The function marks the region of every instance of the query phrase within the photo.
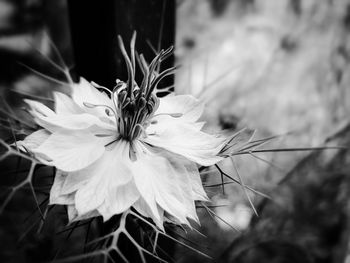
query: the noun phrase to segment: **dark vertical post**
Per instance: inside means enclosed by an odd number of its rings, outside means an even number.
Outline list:
[[[74,69],[78,76],[82,76],[90,81],[93,80],[99,84],[109,86],[113,84],[116,73],[116,63],[114,58],[115,48],[113,40],[115,36],[115,24],[114,0],[106,0],[102,1],[88,0],[82,1],[72,0],[68,0],[69,15],[72,43],[75,63],[74,64]]]
[[[123,80],[127,80],[127,75],[126,68],[117,43],[117,36],[119,33],[127,44],[130,41],[133,31],[137,30],[137,35],[136,50],[144,55],[149,62],[155,55],[151,47],[157,50],[161,48],[167,48],[175,43],[175,0],[144,0],[140,1],[132,0],[106,0],[102,1],[90,0],[79,1],[75,0],[68,0],[72,38],[74,57],[75,55],[75,67],[77,74],[107,87],[113,87],[116,78]],[[163,68],[167,68],[173,66],[174,62],[174,57],[172,56],[163,63]],[[171,77],[161,83],[162,86],[169,86],[174,82]]]

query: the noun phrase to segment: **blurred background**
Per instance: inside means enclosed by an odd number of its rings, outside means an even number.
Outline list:
[[[310,147],[320,146],[331,135],[348,123],[350,110],[350,0],[196,0],[158,1],[107,1],[103,5],[96,2],[27,0],[0,0],[0,117],[2,138],[11,138],[8,128],[14,129],[23,135],[35,127],[23,110],[22,98],[36,98],[52,106],[52,90],[59,90],[69,94],[69,88],[60,82],[66,81],[65,76],[49,60],[53,61],[62,67],[66,65],[75,79],[81,76],[112,88],[115,78],[123,79],[125,75],[121,58],[117,51],[116,34],[120,33],[127,42],[134,28],[138,31],[137,50],[151,60],[154,50],[175,44],[175,54],[164,67],[174,64],[181,65],[174,78],[160,85],[164,87],[174,86],[176,94],[190,93],[206,102],[207,107],[202,119],[207,122],[205,129],[212,131],[222,129],[232,132],[246,128],[247,135],[256,130],[255,139],[279,135],[284,135],[270,142],[265,148],[276,149]],[[211,208],[218,217],[211,215],[202,206],[198,209],[202,225],[199,229],[206,237],[190,231],[187,236],[200,249],[214,258],[223,253],[232,240],[248,227],[251,219],[256,217],[249,201],[241,186],[237,184],[213,187],[221,182],[220,174],[214,168],[204,172],[202,179],[212,200]],[[252,154],[235,157],[236,168],[245,184],[268,195],[295,165],[306,156],[307,152],[297,151]],[[206,262],[204,258],[178,246],[174,256],[176,262]],[[219,166],[233,177],[239,178],[231,162],[227,161]],[[256,206],[262,200],[261,196],[249,193],[249,197]],[[9,117],[24,120],[25,124],[9,121]],[[12,234],[2,229],[0,235],[7,236]]]
[[[320,146],[326,138],[341,128],[349,121],[350,99],[350,72],[349,61],[350,43],[349,39],[350,21],[350,2],[346,0],[325,1],[313,0],[288,0],[268,1],[264,0],[208,1],[179,1],[177,9],[176,56],[178,63],[182,65],[177,74],[175,83],[176,91],[182,93],[191,93],[207,102],[207,108],[204,117],[211,127],[241,129],[245,127],[257,131],[256,136],[260,138],[291,133],[269,144],[267,148],[284,148]],[[269,193],[288,172],[293,167],[305,156],[305,152],[276,152],[259,154],[254,156],[240,156],[235,158],[240,173],[245,183],[264,193]],[[243,231],[248,225],[251,217],[255,217],[247,199],[239,185],[227,185],[223,195],[220,187],[207,189],[213,192],[213,201],[215,205],[224,206],[215,208],[215,212],[227,222]],[[220,253],[236,234],[228,225],[219,220],[215,224],[204,210],[204,233],[209,236],[206,245],[211,247],[212,254]],[[220,183],[220,177],[216,175],[205,178],[212,183]],[[234,175],[233,165],[229,162],[224,165],[227,172]],[[257,204],[259,197],[253,195],[251,197]]]

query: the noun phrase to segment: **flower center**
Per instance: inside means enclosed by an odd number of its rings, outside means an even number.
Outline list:
[[[126,83],[118,80],[117,87],[113,93],[113,100],[117,109],[117,120],[118,132],[123,139],[131,141],[138,138],[144,131],[147,124],[147,120],[151,118],[154,114],[157,109],[159,104],[159,100],[153,92],[149,97],[145,92],[142,92],[139,87],[134,88],[132,92],[132,96],[129,96],[128,92],[129,88]]]
[[[135,56],[135,50],[136,32],[134,32],[130,44],[130,58],[127,53],[122,38],[118,35],[118,41],[120,49],[125,61],[128,73],[128,79],[126,83],[122,81],[118,80],[116,85],[113,90],[111,96],[117,112],[116,121],[117,119],[118,132],[123,139],[130,141],[137,139],[144,131],[148,123],[147,121],[153,116],[159,105],[159,100],[155,94],[155,90],[160,81],[166,76],[172,74],[177,67],[173,67],[158,73],[161,62],[165,60],[172,53],[173,47],[160,51],[158,55],[148,64],[142,54]],[[139,87],[135,80],[135,76],[136,64],[136,60],[143,74],[143,79],[141,84]]]

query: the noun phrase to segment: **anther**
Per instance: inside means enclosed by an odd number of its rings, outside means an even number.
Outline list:
[[[117,96],[118,96],[118,101],[120,104],[124,104],[124,102],[127,96],[127,91],[125,90],[123,90],[119,92]]]
[[[126,90],[126,83],[118,79],[116,81],[116,85],[113,89],[113,92],[116,92],[118,95],[121,91]]]
[[[105,91],[110,95],[113,93],[108,89],[105,87],[98,84],[93,81],[92,81],[90,82],[92,86],[98,89],[101,89]]]
[[[148,111],[148,114],[151,114],[153,112],[153,108],[154,104],[153,106],[151,102],[148,102],[146,106]]]
[[[122,105],[122,109],[123,109],[127,106],[128,106],[130,102],[130,98],[127,97],[124,101]]]
[[[138,101],[138,107],[139,109],[143,109],[146,105],[147,103],[145,98],[143,97],[141,97]]]

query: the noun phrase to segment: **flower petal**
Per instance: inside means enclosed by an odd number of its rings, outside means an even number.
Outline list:
[[[55,114],[55,112],[53,111],[45,105],[39,102],[33,100],[27,99],[23,100],[30,106],[30,112],[34,112],[42,116],[54,116]]]
[[[157,204],[167,212],[171,214],[178,219],[181,223],[190,225],[187,218],[197,218],[192,197],[192,192],[191,187],[186,177],[182,175],[184,171],[184,167],[180,165],[178,166],[171,163],[165,158],[152,153],[140,145],[137,145],[137,160],[132,163],[134,179],[137,187],[141,195],[150,208],[153,214],[157,216]]]
[[[218,138],[198,130],[197,126],[186,123],[174,123],[170,121],[166,121],[163,117],[163,123],[160,122],[154,125],[152,129],[147,129],[148,136],[142,139],[146,143],[165,149],[169,151],[183,156],[192,161],[205,166],[210,166],[222,160],[222,158],[217,155],[222,148],[226,139]]]
[[[94,217],[100,216],[100,215],[97,210],[94,210],[86,214],[82,215],[78,215],[78,212],[74,205],[69,205],[67,206],[67,210],[68,218],[70,223],[81,220],[83,220]]]
[[[50,135],[50,133],[44,129],[40,129],[40,130],[34,132],[28,136],[22,141],[20,141],[16,142],[16,143],[19,148],[19,149],[24,150],[26,149],[31,150],[39,147]]]
[[[190,95],[172,95],[172,94],[160,99],[160,104],[155,114],[169,114],[180,113],[184,115],[180,117],[183,121],[190,122],[194,122],[198,120],[202,114],[204,109],[204,104],[194,97]]]
[[[203,187],[203,186],[198,168],[197,164],[179,155],[169,152],[163,150],[159,153],[164,157],[165,157],[170,161],[172,165],[178,169],[184,175],[182,176],[187,176],[186,180],[187,180],[189,185],[191,186],[192,192],[192,198],[193,200],[204,201],[208,201],[209,199]]]
[[[203,201],[208,201],[209,199],[204,189],[198,168],[196,164],[192,162],[183,160],[183,163],[186,169],[192,190],[192,197],[194,200]]]
[[[129,142],[120,141],[115,143],[111,149],[107,149],[102,157],[88,169],[86,169],[87,175],[90,179],[85,185],[77,190],[75,197],[75,202],[79,215],[82,215],[100,207],[104,202],[108,202],[109,194],[113,192],[113,188],[116,191],[120,187],[129,183],[132,178],[131,172],[127,165],[127,162],[129,158]],[[130,189],[130,195],[134,197],[136,193]],[[111,203],[107,203],[108,206]],[[67,189],[65,189],[67,193]]]
[[[97,117],[93,115],[86,113],[81,114],[62,115],[55,115],[47,117],[46,116],[34,115],[36,122],[41,126],[52,132],[55,132],[60,129],[81,130],[89,128],[93,126],[97,126],[106,130],[116,130],[115,126],[109,123],[104,122]]]
[[[158,204],[157,209],[158,210],[157,214],[160,215],[159,218],[156,217],[150,209],[148,205],[145,200],[141,197],[133,204],[134,209],[143,216],[147,218],[151,218],[158,228],[164,231],[164,224],[163,226],[164,220],[164,209],[162,209]]]
[[[83,216],[83,215],[91,212],[101,205],[104,201],[106,197],[105,189],[107,188],[106,180],[101,179],[99,176],[94,176],[85,186],[77,191],[75,195],[75,205],[79,216]]]
[[[74,204],[74,194],[63,194],[62,196],[62,189],[67,173],[57,170],[55,176],[54,182],[51,188],[50,193],[50,205],[54,204],[58,204],[65,205]]]
[[[91,179],[95,174],[94,172],[96,169],[90,167],[95,166],[99,166],[101,161],[102,157],[100,159],[83,169],[77,171],[71,172],[69,172],[64,181],[63,186],[62,184],[61,194],[69,194],[74,192],[86,185]]]
[[[55,110],[56,114],[70,115],[71,114],[80,114],[85,112],[74,102],[72,98],[63,93],[54,91],[56,92],[53,92],[55,104]]]
[[[86,185],[90,179],[94,176],[103,176],[107,177],[111,180],[110,185],[117,187],[126,183],[131,180],[130,171],[125,165],[123,158],[125,157],[120,157],[119,160],[116,159],[118,155],[118,151],[116,152],[112,150],[106,150],[103,156],[89,166],[83,169],[69,173],[65,179],[62,189],[62,194],[68,194],[76,191]],[[116,146],[116,148],[120,148],[120,145]]]
[[[131,181],[124,185],[117,187],[110,187],[106,189],[107,193],[107,196],[103,204],[97,209],[99,213],[103,216],[105,222],[113,216],[124,212],[127,210],[139,199],[140,195],[133,181]]]
[[[32,151],[35,153],[44,155],[51,160],[52,165],[61,170],[68,172],[80,170],[88,166],[101,157],[105,150],[104,144],[105,138],[100,138],[87,131],[74,131],[74,132],[62,130],[53,134],[42,144],[37,148]]]
[[[104,105],[110,107],[114,110],[114,105],[111,99],[103,92],[101,92],[94,87],[84,78],[80,78],[79,84],[73,84],[72,91],[72,97],[75,102],[85,111],[94,115],[102,117],[102,116],[106,116],[105,108],[101,107],[90,108],[83,105],[86,103],[96,105]]]
[[[42,123],[41,118],[53,117],[56,115],[54,111],[53,111],[45,105],[39,102],[27,99],[23,100],[30,106],[29,112],[33,117],[35,122],[40,126],[52,132],[53,131],[55,126],[49,125],[45,125],[45,123]]]

